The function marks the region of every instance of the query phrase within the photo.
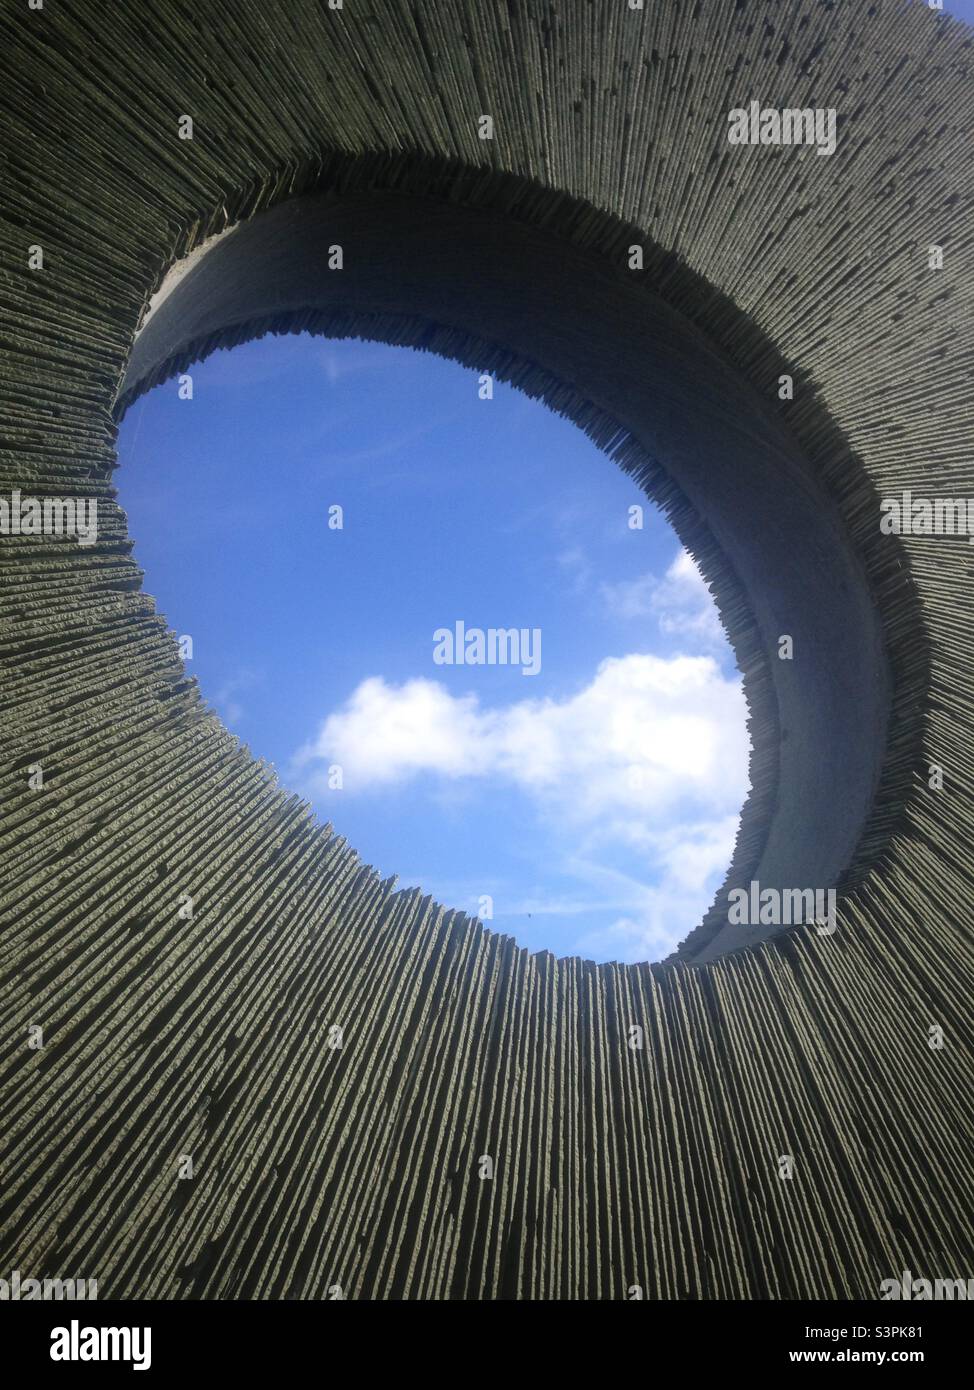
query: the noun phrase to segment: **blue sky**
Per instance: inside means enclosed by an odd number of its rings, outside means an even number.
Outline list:
[[[667,954],[699,920],[727,867],[746,786],[746,714],[738,674],[709,595],[668,525],[624,475],[573,426],[499,382],[491,400],[480,399],[478,373],[427,354],[370,343],[325,341],[304,336],[268,337],[195,365],[192,401],[167,382],[137,403],[121,426],[117,482],[147,589],[176,633],[194,639],[189,671],[232,731],[345,835],[369,863],[478,916],[492,898],[492,925],[529,947],[599,959],[655,959]],[[517,665],[441,665],[434,662],[434,632],[461,620],[470,627],[540,629],[541,670],[529,676]],[[642,531],[628,525],[631,505],[646,507]],[[343,507],[343,529],[329,529],[329,507]]]

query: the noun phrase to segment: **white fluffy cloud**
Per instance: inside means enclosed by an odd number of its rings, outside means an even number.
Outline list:
[[[440,681],[420,677],[397,685],[375,676],[361,682],[344,705],[325,719],[315,738],[299,751],[292,773],[310,794],[325,788],[329,766],[341,764],[345,795],[377,790],[425,775],[440,789],[475,786],[489,779],[528,796],[550,842],[565,849],[554,866],[562,888],[549,899],[536,895],[507,910],[582,920],[597,910],[601,925],[577,939],[574,950],[604,959],[645,960],[668,954],[705,912],[732,854],[740,810],[748,790],[746,706],[739,678],[725,676],[712,655],[631,655],[603,660],[589,684],[563,700],[527,698],[496,708],[483,708],[476,694],[455,695]],[[618,617],[656,616],[664,630],[685,636],[689,644],[708,652],[724,640],[710,595],[691,558],[683,552],[662,577],[603,587],[603,599]],[[636,878],[615,865],[633,862],[633,851],[641,868]],[[469,907],[459,892],[450,901]]]
[[[680,805],[696,805],[722,814],[739,809],[746,785],[747,749],[744,700],[739,681],[725,678],[711,657],[631,655],[603,660],[590,684],[567,700],[525,699],[498,709],[482,709],[476,695],[453,696],[440,682],[420,677],[395,687],[378,676],[362,681],[344,706],[325,720],[316,738],[300,751],[295,766],[313,777],[336,763],[342,766],[346,792],[401,782],[422,772],[450,779],[494,777],[513,783],[547,806],[557,805],[574,819],[587,822],[628,821],[634,812],[658,816]]]

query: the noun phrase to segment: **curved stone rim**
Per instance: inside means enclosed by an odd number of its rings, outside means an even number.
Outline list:
[[[653,322],[654,337],[674,333],[673,351],[646,365],[617,297],[606,312],[617,338],[638,355],[633,374],[665,373],[676,355],[684,367],[695,345],[710,393],[725,356],[679,314],[672,314],[653,283],[622,271],[608,256],[581,252],[544,227],[552,219],[538,191],[530,225],[472,203],[390,193],[371,183],[360,193],[351,169],[340,194],[323,192],[283,201],[203,242],[168,267],[147,302],[115,406],[118,419],[143,392],[219,349],[269,331],[363,336],[434,351],[521,385],[585,430],[660,507],[703,569],[743,672],[752,740],[751,783],[731,864],[708,912],[671,957],[698,964],[788,932],[789,926],[730,928],[727,893],[752,881],[776,888],[849,888],[884,767],[890,696],[878,622],[866,576],[842,531],[815,533],[816,520],[835,506],[776,411],[741,377],[723,405],[724,433],[731,434],[728,411],[747,407],[749,440],[735,460],[733,496],[724,495],[724,509],[750,495],[762,525],[788,537],[773,584],[790,592],[787,612],[798,621],[798,642],[806,642],[829,602],[827,586],[816,590],[818,566],[834,566],[839,573],[828,631],[822,626],[814,650],[829,652],[834,667],[823,690],[805,675],[797,696],[778,680],[766,623],[761,635],[742,580],[740,524],[729,554],[699,506],[705,482],[697,469],[695,506],[666,458],[682,446],[673,431],[647,448],[645,432],[653,426],[644,410],[641,429],[592,399],[582,359],[576,356],[573,382],[544,359],[559,349],[577,310],[564,311],[548,336],[523,332],[541,310],[521,303],[550,258],[566,257],[560,272],[574,299],[586,274],[630,298],[632,321]],[[536,257],[519,296],[498,283],[479,296],[471,288],[492,254],[511,265]],[[570,222],[607,223],[601,239],[638,236],[650,262],[675,270],[643,236],[562,197],[560,212]],[[821,717],[835,673],[871,651],[858,676],[848,672],[847,724]],[[848,820],[847,845],[822,872],[807,844],[816,831],[816,813],[832,834]],[[321,259],[329,236],[338,237],[353,262],[360,251],[362,272],[328,276]],[[498,292],[518,304],[514,322],[482,337]],[[779,452],[749,495],[743,485],[743,476],[761,447]],[[782,736],[805,755],[806,766],[789,766],[784,790],[778,778]],[[819,486],[822,490],[800,526],[794,518],[796,488]],[[674,407],[674,383],[668,380],[662,398],[689,421],[698,408],[696,383],[685,402]],[[417,280],[409,295],[392,286],[383,258],[383,237],[393,279]],[[598,306],[590,299],[584,315],[590,352]],[[777,855],[765,853],[775,817],[783,824]],[[783,451],[790,443],[801,463],[789,473]],[[630,380],[615,403],[631,400],[639,387]],[[423,274],[435,315],[424,316]],[[767,416],[767,444],[759,446],[761,409]],[[434,188],[442,170],[422,170]],[[425,259],[436,266],[437,283],[431,286]],[[816,561],[801,570],[803,545]],[[780,497],[773,496],[778,472],[786,481]],[[379,242],[366,235],[372,225],[383,228]],[[678,333],[686,333],[686,351],[677,354]],[[789,702],[786,720],[779,717],[782,694]],[[874,693],[867,694],[871,672],[878,679]],[[465,249],[453,266],[454,243]],[[864,781],[855,790],[853,768]],[[859,584],[858,617],[852,605]],[[890,830],[887,803],[882,828]],[[802,729],[803,714],[816,721]],[[689,450],[703,456],[703,442]]]

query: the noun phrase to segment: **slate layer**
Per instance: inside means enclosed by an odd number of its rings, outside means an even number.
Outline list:
[[[525,1298],[722,1297],[873,1297],[883,1277],[971,1275],[971,741],[974,653],[967,616],[971,550],[962,539],[879,540],[877,497],[911,488],[931,496],[971,496],[971,31],[917,5],[612,4],[319,4],[59,3],[35,12],[7,6],[0,17],[3,190],[0,212],[2,492],[98,496],[101,537],[90,550],[28,537],[2,539],[3,932],[0,947],[0,1271],[97,1277],[100,1297],[318,1297]],[[786,419],[840,510],[881,612],[895,691],[882,783],[846,880],[835,938],[800,932],[696,966],[714,923],[664,966],[615,966],[535,955],[375,873],[228,735],[201,702],[133,561],[124,516],[112,501],[116,395],[143,310],[169,265],[205,237],[297,192],[387,187],[504,212],[617,262],[634,227],[646,237],[648,284],[710,336],[769,400],[784,369],[801,383]],[[842,116],[837,154],[728,147],[725,114],[753,97],[771,105],[835,105]],[[747,606],[722,605],[762,722],[760,667]],[[750,836],[775,803],[774,739],[764,731]],[[480,113],[495,115],[495,140],[476,138]],[[945,270],[928,271],[928,244],[945,247]],[[179,893],[195,893],[193,920],[177,918]],[[175,138],[181,113],[195,117],[194,141]],[[46,769],[43,794],[26,787],[34,763]],[[701,551],[701,563],[720,584],[721,557]],[[44,246],[45,270],[27,271],[32,244]],[[945,768],[943,790],[928,787],[929,763]],[[795,1178],[778,1178],[779,1155],[794,1156]],[[29,1026],[44,1027],[44,1049],[27,1048]],[[645,1029],[642,1050],[627,1047],[630,1024]],[[482,1154],[494,1159],[493,1181],[477,1178]],[[184,1153],[197,1176],[177,1178]]]

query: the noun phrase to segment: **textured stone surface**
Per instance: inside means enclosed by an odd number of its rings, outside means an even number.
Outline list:
[[[90,550],[52,539],[1,537],[4,926],[0,943],[0,1266],[98,1279],[101,1297],[321,1297],[337,1282],[350,1297],[621,1297],[636,1283],[651,1297],[872,1296],[897,1271],[962,1276],[971,1271],[971,738],[974,654],[967,617],[971,551],[962,539],[878,536],[879,493],[971,496],[971,31],[920,6],[800,3],[689,5],[400,3],[101,3],[62,0],[39,11],[5,7],[1,232],[3,491],[98,496],[101,537]],[[617,272],[635,231],[646,246],[645,287],[696,326],[770,404],[836,509],[882,622],[893,697],[879,791],[844,878],[836,936],[796,932],[701,965],[717,926],[705,922],[673,963],[625,968],[534,955],[376,874],[227,734],[202,703],[142,582],[111,487],[116,397],[142,313],[171,263],[211,235],[294,194],[386,189],[500,215],[552,235]],[[742,866],[762,851],[784,761],[759,608],[652,452],[583,392],[495,342],[485,363],[574,417],[659,496],[699,553],[747,673],[758,757]],[[841,115],[837,153],[727,146],[725,113],[755,97],[769,104],[835,106]],[[408,318],[399,339],[463,355],[454,325]],[[796,373],[796,401],[775,401],[779,372]],[[929,244],[945,247],[945,270],[928,271]],[[356,307],[346,332],[379,331]],[[476,138],[483,112],[495,116],[494,141]],[[944,789],[929,789],[928,763],[944,765]],[[779,1155],[794,1155],[795,1179],[778,1179]],[[195,896],[193,920],[177,917],[181,892]],[[33,244],[45,247],[44,271],[26,269]],[[196,122],[192,142],[176,138],[182,113]],[[46,769],[42,793],[26,785],[34,763]],[[643,1050],[626,1046],[630,1024],[646,1030]],[[27,1048],[29,1026],[44,1027],[44,1049]],[[181,1154],[193,1155],[195,1178],[177,1178]],[[494,1159],[494,1181],[477,1178],[482,1154]],[[944,1027],[944,1049],[927,1046],[930,1025]],[[291,308],[273,328],[306,326]]]

